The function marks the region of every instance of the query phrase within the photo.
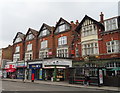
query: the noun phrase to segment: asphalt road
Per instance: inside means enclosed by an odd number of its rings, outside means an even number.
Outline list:
[[[117,93],[119,92],[109,91],[101,90],[86,88],[81,88],[71,87],[59,86],[51,85],[43,84],[29,83],[18,82],[8,81],[3,81],[2,84],[2,90],[3,92],[1,93],[14,93],[12,92],[17,93],[19,93],[14,91],[22,91],[26,93],[28,92],[26,91],[29,91],[28,93],[32,93],[30,91],[31,91],[34,93],[36,92],[34,91],[39,92],[37,91],[42,91],[46,93],[46,92],[51,93],[49,92],[54,93],[56,90],[57,92],[58,93],[58,91],[65,92],[66,93],[68,91],[72,93],[76,92],[81,93],[85,92],[86,93]]]

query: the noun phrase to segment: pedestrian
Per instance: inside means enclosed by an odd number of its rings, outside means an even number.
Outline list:
[[[34,74],[33,72],[31,78],[32,82],[34,82]]]
[[[85,75],[85,78],[84,85],[87,85],[88,87],[90,78],[88,75]]]

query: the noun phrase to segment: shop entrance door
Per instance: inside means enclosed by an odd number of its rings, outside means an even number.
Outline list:
[[[40,69],[35,69],[35,79],[38,80],[39,78],[39,73]]]

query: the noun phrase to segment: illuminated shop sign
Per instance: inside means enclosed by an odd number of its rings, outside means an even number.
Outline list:
[[[42,68],[42,65],[40,64],[33,64],[29,65],[29,68],[33,69],[34,68]]]

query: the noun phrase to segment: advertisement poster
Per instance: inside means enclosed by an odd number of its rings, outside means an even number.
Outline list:
[[[40,69],[39,75],[39,79],[42,80],[42,69]]]
[[[99,80],[100,84],[103,84],[103,74],[101,68],[99,71]]]

